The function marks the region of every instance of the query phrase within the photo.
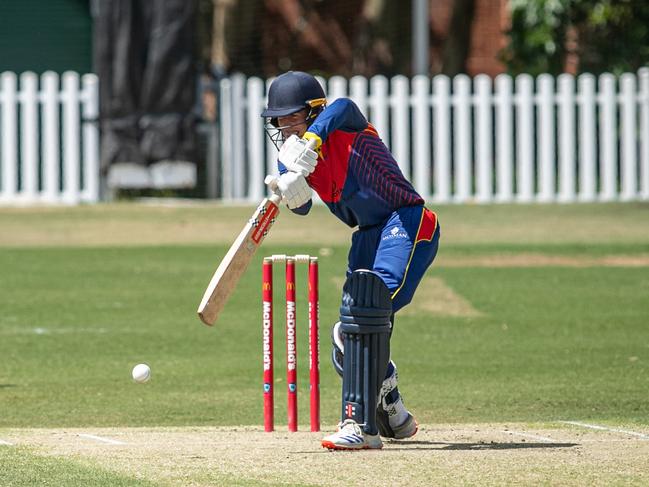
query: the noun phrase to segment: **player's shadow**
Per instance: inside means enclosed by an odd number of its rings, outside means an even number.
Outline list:
[[[388,452],[417,451],[445,451],[449,450],[462,451],[501,450],[532,449],[541,449],[568,448],[582,446],[578,443],[538,442],[484,442],[470,443],[472,442],[461,443],[430,441],[414,441],[401,440],[397,441],[385,441],[383,449],[375,451]],[[300,451],[291,452],[294,453],[321,453],[325,450]]]
[[[17,387],[17,384],[0,384],[0,389],[7,388]]]
[[[565,448],[580,446],[578,443],[558,442],[483,442],[472,443],[470,442],[462,443],[427,441],[417,441],[399,440],[401,441],[385,442],[388,447],[387,451],[410,450],[473,450],[473,451],[486,450],[534,449]]]

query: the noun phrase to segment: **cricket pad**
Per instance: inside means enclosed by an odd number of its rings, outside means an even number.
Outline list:
[[[340,308],[340,327],[344,340],[342,406],[342,419],[352,419],[363,426],[364,431],[370,434],[377,434],[376,415],[377,402],[381,384],[385,377],[390,355],[389,341],[390,337],[392,306],[391,295],[386,285],[376,273],[366,270],[356,270],[349,276],[343,288],[342,304]]]

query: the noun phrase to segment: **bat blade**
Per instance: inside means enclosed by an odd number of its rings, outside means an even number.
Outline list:
[[[199,317],[204,324],[212,326],[244,273],[258,248],[272,226],[279,212],[279,206],[280,196],[273,195],[268,198],[264,199],[223,258],[215,272],[204,294],[197,311]]]

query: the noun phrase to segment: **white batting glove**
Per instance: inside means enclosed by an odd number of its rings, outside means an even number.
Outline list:
[[[289,171],[281,175],[277,180],[277,188],[280,192],[289,209],[295,209],[300,207],[307,203],[311,198],[312,194],[312,190],[308,185],[304,176],[299,173]]]
[[[278,159],[288,170],[307,176],[314,171],[318,161],[318,154],[313,150],[307,146],[308,141],[300,138],[295,135],[291,135],[284,143],[280,149]]]

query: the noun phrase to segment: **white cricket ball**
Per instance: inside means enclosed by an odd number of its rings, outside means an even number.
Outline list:
[[[150,379],[151,373],[150,367],[146,364],[142,363],[135,366],[132,371],[132,376],[135,381],[139,383],[145,383]]]

